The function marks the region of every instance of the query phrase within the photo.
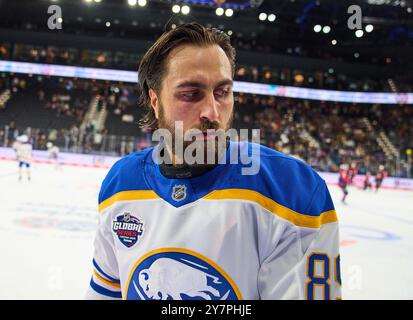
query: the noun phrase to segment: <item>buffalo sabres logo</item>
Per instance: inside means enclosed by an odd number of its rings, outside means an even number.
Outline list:
[[[126,295],[126,299],[149,300],[235,300],[242,299],[239,289],[227,273],[212,261],[195,252],[186,249],[174,248],[166,248],[152,251],[139,260],[131,271],[129,281],[126,285],[127,289]]]
[[[176,185],[173,187],[172,194],[172,199],[175,201],[181,201],[185,199],[187,194],[187,187],[184,185]]]
[[[117,217],[112,226],[113,231],[115,232],[122,244],[129,248],[135,244],[142,235],[144,230],[143,227],[143,222],[137,218],[133,216],[131,216],[129,212],[125,212],[124,214]]]

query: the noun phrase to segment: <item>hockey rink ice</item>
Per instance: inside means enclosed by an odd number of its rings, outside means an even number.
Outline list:
[[[108,169],[65,166],[57,171],[52,165],[33,163],[32,168],[32,181],[28,182],[25,175],[19,183],[16,161],[0,160],[0,250],[1,254],[0,275],[0,299],[83,299],[90,280],[92,268],[93,239],[97,220],[97,198],[100,185]],[[337,187],[331,185],[330,189],[340,221],[341,257],[341,275],[343,283],[343,299],[413,299],[413,191],[381,190],[377,193],[368,191],[364,192],[353,187],[349,188],[348,205],[340,204],[341,190]]]

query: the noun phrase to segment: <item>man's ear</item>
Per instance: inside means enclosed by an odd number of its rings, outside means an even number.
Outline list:
[[[159,100],[157,95],[155,91],[153,89],[149,89],[149,94],[151,106],[153,109],[155,113],[156,119],[158,119],[159,104]]]

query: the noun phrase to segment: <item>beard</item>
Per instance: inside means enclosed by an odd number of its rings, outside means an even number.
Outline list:
[[[181,135],[181,134],[176,135],[175,122],[166,120],[162,103],[160,103],[159,111],[158,128],[168,130],[172,137],[172,146],[168,146],[165,148],[171,161],[175,167],[204,168],[213,167],[220,162],[219,161],[222,156],[225,155],[225,151],[229,142],[227,137],[223,138],[224,137],[219,138],[218,134],[214,138],[209,141],[202,139],[196,139],[192,136],[192,141],[185,141],[184,137],[192,130],[195,129],[199,130],[204,133],[207,133],[207,130],[217,130],[220,135],[232,127],[233,113],[226,124],[222,124],[216,121],[212,121],[201,119],[200,124],[189,129]],[[177,161],[177,157],[182,157],[176,152],[177,140],[181,142],[183,146],[184,156],[189,151],[194,159],[196,159],[195,162],[188,163],[184,157],[183,157]],[[176,164],[178,162],[181,164]]]

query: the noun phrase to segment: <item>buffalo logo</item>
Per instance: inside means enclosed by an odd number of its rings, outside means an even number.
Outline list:
[[[194,252],[187,250],[186,249],[155,250],[153,254],[148,254],[142,260],[137,263],[131,273],[130,280],[127,287],[126,299],[150,300],[237,300],[242,298],[237,287],[225,272],[211,261]]]
[[[173,187],[172,196],[173,200],[176,201],[181,201],[185,199],[186,197],[187,191],[187,187],[184,185],[176,185]]]
[[[118,216],[116,220],[113,223],[112,228],[118,237],[122,244],[129,248],[135,244],[142,235],[144,230],[143,227],[143,222],[139,220],[139,219],[135,217],[130,215],[130,213],[126,212],[122,215]]]

